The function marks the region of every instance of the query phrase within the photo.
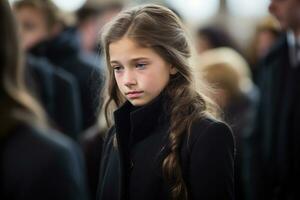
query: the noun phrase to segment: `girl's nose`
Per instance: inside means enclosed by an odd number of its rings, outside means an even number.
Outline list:
[[[136,81],[135,77],[133,73],[129,71],[127,71],[124,76],[124,85],[128,87],[135,85],[136,85],[137,82]]]

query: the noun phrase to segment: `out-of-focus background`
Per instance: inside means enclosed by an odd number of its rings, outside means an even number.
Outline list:
[[[64,13],[64,17],[67,22],[71,24],[75,22],[74,13],[85,4],[90,4],[96,6],[102,6],[106,4],[115,2],[122,3],[125,7],[147,3],[157,3],[165,5],[176,10],[182,17],[191,29],[213,24],[222,28],[229,32],[237,41],[242,48],[247,48],[252,39],[256,29],[256,26],[269,15],[268,8],[269,0],[254,0],[250,1],[244,0],[67,0],[63,1],[57,0],[52,0]],[[10,0],[11,3],[19,0]]]

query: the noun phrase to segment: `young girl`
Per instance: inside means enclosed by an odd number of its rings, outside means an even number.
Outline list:
[[[233,170],[234,142],[230,128],[212,117],[210,106],[204,95],[197,93],[192,87],[192,77],[188,62],[190,55],[190,49],[184,29],[176,15],[168,9],[157,5],[146,5],[121,12],[103,31],[102,38],[109,73],[107,91],[108,98],[104,106],[107,122],[111,125],[112,117],[111,111],[117,106],[117,110],[113,113],[114,123],[107,135],[104,146],[98,190],[98,200],[110,200],[127,199],[134,200],[199,199],[208,200],[233,199]]]

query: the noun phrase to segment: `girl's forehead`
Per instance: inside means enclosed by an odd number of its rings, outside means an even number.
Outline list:
[[[146,46],[141,45],[139,42],[132,38],[126,37],[127,36],[121,38],[121,39],[114,41],[109,44],[109,47],[114,46],[121,46],[126,45],[132,48],[142,48]]]
[[[109,52],[111,61],[114,60],[130,60],[142,57],[147,58],[152,58],[157,56],[153,49],[149,47],[141,46],[140,44],[133,40],[129,38],[123,38],[115,42],[112,42],[109,46]]]

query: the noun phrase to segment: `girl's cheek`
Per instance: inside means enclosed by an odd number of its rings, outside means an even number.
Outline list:
[[[116,78],[116,83],[118,87],[119,90],[122,91],[121,84],[121,83],[120,79],[116,77],[115,80]]]

